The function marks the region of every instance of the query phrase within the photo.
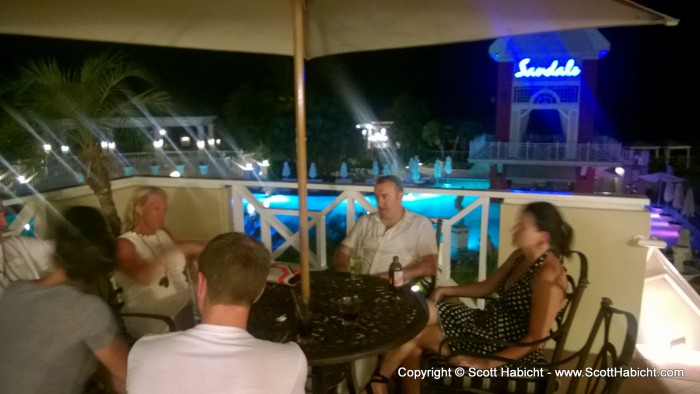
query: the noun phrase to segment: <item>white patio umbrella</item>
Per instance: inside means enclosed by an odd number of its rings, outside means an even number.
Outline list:
[[[658,185],[657,190],[657,205],[660,204],[662,194],[661,187],[662,182],[671,183],[682,182],[684,179],[673,175],[666,172],[657,172],[655,173],[640,175],[638,179],[651,183],[655,183]],[[672,197],[668,201],[672,201]],[[670,192],[673,193],[673,190]]]
[[[672,204],[673,208],[679,211],[683,208],[684,197],[683,184],[679,182],[675,184],[673,197]]]
[[[32,0],[0,0],[0,33],[188,48],[288,55],[294,56],[294,69],[297,128],[297,174],[299,189],[299,243],[303,302],[308,303],[310,291],[308,253],[306,126],[304,74],[304,59],[333,54],[473,41],[505,36],[596,27],[631,26],[659,24],[676,25],[679,21],[627,0],[534,0],[524,1],[502,0],[442,0],[429,2],[424,0],[209,0],[205,1],[177,0],[134,1],[130,0],[82,0],[60,1]]]
[[[694,192],[691,186],[686,193],[685,196],[681,213],[685,217],[695,217],[695,209]]]
[[[673,200],[674,194],[674,184],[671,182],[667,182],[664,191],[664,200],[665,202],[670,204]]]

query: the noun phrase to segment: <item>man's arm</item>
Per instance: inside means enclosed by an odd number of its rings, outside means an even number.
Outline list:
[[[118,335],[112,342],[98,350],[94,351],[95,355],[101,363],[107,370],[110,376],[109,382],[112,389],[113,390],[118,393],[126,393],[126,376],[127,368],[128,348],[121,338]]]
[[[349,260],[350,248],[342,243],[336,250],[334,255],[333,262],[336,270],[342,272],[349,272]]]
[[[404,267],[404,280],[406,281],[425,276],[432,276],[437,275],[437,271],[438,263],[437,254],[429,254],[421,257],[417,260],[411,263]]]

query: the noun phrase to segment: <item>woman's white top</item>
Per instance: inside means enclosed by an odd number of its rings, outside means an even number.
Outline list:
[[[131,231],[122,234],[119,238],[127,240],[133,244],[136,252],[145,264],[153,264],[157,257],[167,252],[169,257],[163,275],[147,285],[137,283],[121,271],[116,271],[115,276],[118,284],[123,288],[124,302],[123,312],[153,313],[175,317],[192,298],[192,294],[187,276],[185,255],[178,249],[170,236],[164,230],[158,230],[152,235],[141,235]],[[163,332],[167,330],[165,324],[152,319],[128,318],[126,322],[128,332],[133,336],[138,337],[146,334]],[[168,284],[166,287],[160,284],[167,271]]]

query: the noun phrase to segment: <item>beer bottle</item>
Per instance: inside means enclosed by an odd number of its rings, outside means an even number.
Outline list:
[[[398,256],[394,256],[392,262],[389,267],[388,275],[389,277],[389,286],[392,291],[397,291],[403,284],[403,268],[400,262]]]

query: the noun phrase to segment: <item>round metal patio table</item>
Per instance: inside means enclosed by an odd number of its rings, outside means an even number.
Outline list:
[[[428,321],[428,312],[424,298],[410,290],[409,286],[404,286],[396,292],[389,290],[387,281],[378,277],[365,275],[358,279],[352,279],[348,273],[329,271],[316,271],[311,273],[311,293],[310,308],[312,315],[312,337],[300,345],[312,369],[314,392],[327,391],[325,366],[348,364],[352,361],[382,353],[413,338],[421,331]],[[278,342],[297,341],[297,323],[293,292],[299,292],[298,288],[282,285],[268,284],[262,297],[251,309],[248,331],[257,338]],[[361,300],[361,309],[355,325],[343,325],[338,309],[338,301],[341,297],[357,295]]]

